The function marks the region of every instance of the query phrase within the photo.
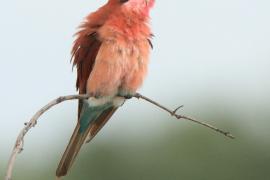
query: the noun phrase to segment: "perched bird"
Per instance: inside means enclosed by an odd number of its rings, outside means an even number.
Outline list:
[[[80,94],[88,94],[92,96],[87,100],[80,100],[78,107],[78,122],[68,145],[63,155],[56,172],[57,177],[65,176],[72,165],[81,147],[85,142],[89,142],[105,124],[119,107],[124,103],[125,99],[133,96],[142,84],[146,74],[149,60],[149,54],[152,46],[151,41],[152,34],[149,25],[149,12],[154,4],[154,0],[108,0],[107,3],[96,11],[87,16],[76,36],[72,53],[73,62],[77,69],[77,82],[76,86]]]

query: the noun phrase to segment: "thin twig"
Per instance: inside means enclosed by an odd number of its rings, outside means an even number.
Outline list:
[[[211,129],[228,137],[232,139],[236,138],[229,132],[224,131],[218,128],[204,122],[199,121],[189,117],[181,115],[176,114],[176,113],[179,109],[183,107],[183,106],[178,107],[178,108],[173,111],[148,98],[138,93],[137,93],[133,96],[136,97],[138,99],[143,99],[160,108],[166,111],[178,119],[183,119],[188,120],[201,125]]]
[[[24,143],[24,138],[28,131],[36,125],[39,118],[39,117],[51,108],[56,105],[64,101],[78,99],[85,99],[89,98],[89,95],[71,95],[69,96],[63,96],[56,99],[52,101],[38,111],[31,119],[28,123],[25,123],[25,126],[21,131],[18,136],[11,155],[9,161],[7,169],[6,174],[5,180],[11,180],[12,174],[14,167],[15,162],[17,155],[23,151]]]
[[[18,136],[8,163],[5,180],[11,180],[12,175],[17,155],[23,151],[24,143],[24,138],[28,131],[36,125],[39,118],[39,117],[51,108],[56,105],[61,103],[65,101],[71,100],[82,99],[87,99],[91,97],[88,95],[71,95],[69,96],[62,96],[52,101],[42,108],[33,116],[29,122],[24,124],[25,126],[21,131]],[[178,119],[183,119],[195,122],[195,123],[200,124],[211,129],[216,131],[217,132],[224,134],[224,135],[233,139],[235,137],[229,133],[222,130],[206,123],[198,121],[194,119],[184,116],[176,114],[176,113],[179,109],[183,107],[183,106],[178,107],[178,108],[173,111],[172,111],[156,102],[138,93],[136,93],[133,97],[137,98],[138,99],[143,99],[162,109],[166,111]]]

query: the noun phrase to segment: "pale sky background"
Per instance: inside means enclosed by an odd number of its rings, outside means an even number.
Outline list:
[[[184,104],[183,113],[200,119],[203,115],[197,110],[210,108],[209,113],[215,114],[233,112],[234,119],[228,119],[228,122],[241,124],[246,133],[253,133],[256,140],[268,142],[270,133],[268,114],[270,110],[270,22],[270,0],[190,0],[186,1],[172,0],[168,1],[157,0],[152,15],[152,26],[155,36],[153,40],[154,47],[148,76],[143,87],[140,92],[171,108]],[[1,69],[0,74],[1,89],[0,94],[0,170],[4,168],[18,132],[36,111],[49,101],[61,95],[75,94],[75,73],[71,71],[70,56],[70,50],[74,39],[72,35],[76,32],[76,28],[87,14],[102,5],[105,1],[92,1],[78,0],[74,1],[54,0],[41,1],[33,0],[10,0],[0,5],[0,50],[1,54],[0,65]],[[35,150],[41,152],[32,155],[33,161],[37,161],[45,155],[49,157],[45,161],[51,161],[50,154],[59,153],[64,147],[71,133],[76,121],[77,102],[69,102],[55,108],[41,118],[39,124],[26,138],[25,157]],[[162,121],[161,117],[168,117],[165,113],[142,101],[131,100],[117,113],[107,126],[106,130],[101,132],[101,139],[113,136],[124,136],[131,139],[141,137],[150,133],[157,134],[164,128],[164,124],[172,123],[172,126],[179,126],[179,130],[188,127],[192,129],[193,124],[173,121],[169,122]],[[221,126],[227,122],[221,122],[217,119],[205,120]],[[211,112],[212,106],[220,110]],[[158,121],[153,118],[148,117],[158,117]],[[138,137],[138,129],[141,129]]]

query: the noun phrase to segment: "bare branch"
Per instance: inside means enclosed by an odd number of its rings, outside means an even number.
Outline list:
[[[90,98],[90,96],[85,94],[83,95],[76,95],[62,96],[52,101],[42,108],[32,117],[30,121],[24,124],[25,126],[21,131],[18,136],[8,163],[5,180],[12,180],[12,175],[17,155],[23,151],[24,143],[24,138],[28,131],[36,125],[38,120],[42,114],[43,114],[51,108],[56,105],[61,103],[65,101],[71,100],[82,99],[86,99]],[[133,97],[137,98],[138,99],[142,99],[149,102],[154,105],[166,111],[178,119],[183,119],[191,121],[209,128],[216,131],[217,132],[224,134],[224,135],[233,139],[235,137],[229,133],[222,130],[206,123],[198,121],[194,119],[184,116],[176,114],[176,113],[179,109],[183,107],[183,106],[178,107],[178,108],[173,111],[172,111],[156,102],[138,93],[136,93]]]
[[[30,129],[34,127],[37,123],[37,121],[42,114],[43,114],[51,108],[56,105],[64,101],[78,99],[85,99],[89,98],[89,95],[71,95],[69,96],[63,96],[56,99],[52,101],[38,111],[31,119],[28,123],[25,123],[25,126],[21,131],[18,136],[11,155],[9,161],[7,169],[6,174],[5,180],[11,180],[12,174],[14,167],[15,162],[17,155],[23,151],[24,143],[24,137]]]
[[[188,120],[201,125],[211,129],[228,137],[232,139],[236,138],[229,132],[224,131],[218,128],[204,122],[199,121],[189,117],[181,115],[176,114],[176,113],[179,109],[183,107],[183,106],[178,107],[178,108],[173,111],[154,101],[138,93],[137,93],[133,96],[136,97],[138,99],[143,99],[160,108],[166,111],[178,119],[183,119]]]

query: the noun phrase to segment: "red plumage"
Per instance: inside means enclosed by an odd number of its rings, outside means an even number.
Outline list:
[[[149,56],[149,51],[152,46],[150,40],[151,36],[151,32],[148,26],[149,12],[154,3],[154,0],[130,0],[126,1],[120,0],[109,0],[108,3],[95,12],[86,17],[85,22],[80,26],[80,30],[76,35],[76,39],[72,51],[73,64],[77,69],[77,81],[76,86],[80,94],[89,94],[96,97],[109,97],[108,99],[114,103],[114,99],[118,94],[125,95],[134,94],[141,85],[146,74]],[[103,111],[93,123],[91,123],[85,132],[80,133],[80,124],[79,120],[82,112],[83,101],[79,100],[78,123],[74,131],[70,141],[60,162],[56,172],[57,178],[66,175],[78,153],[82,145],[87,139],[90,141],[106,123],[120,105],[115,105]]]

